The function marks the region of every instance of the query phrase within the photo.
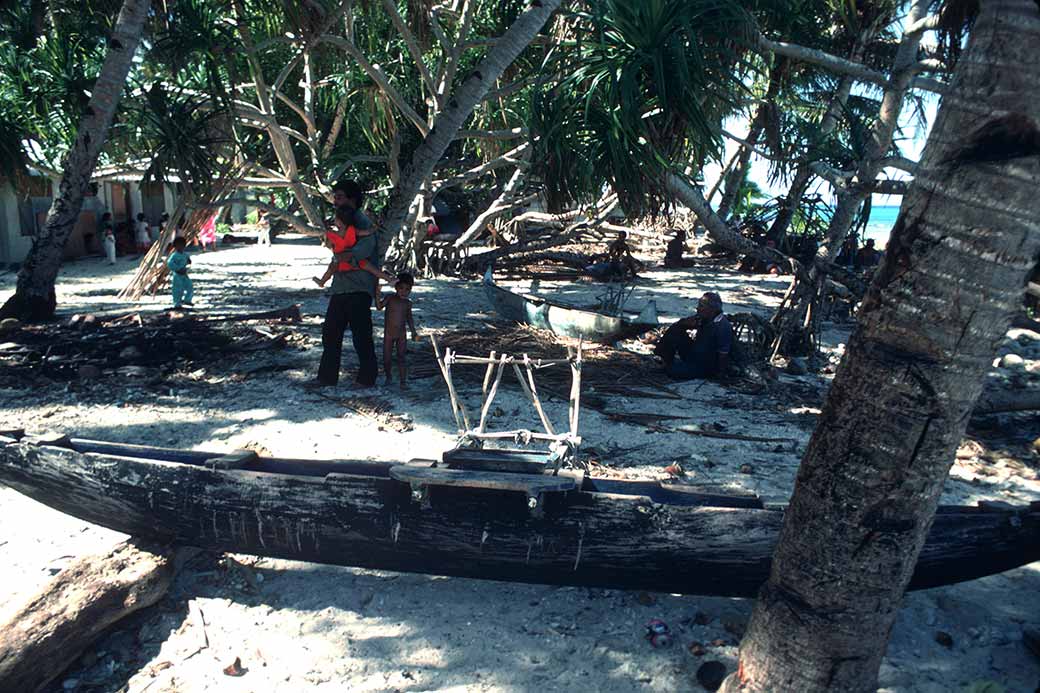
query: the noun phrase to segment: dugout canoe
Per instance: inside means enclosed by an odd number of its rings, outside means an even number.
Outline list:
[[[659,326],[656,305],[652,300],[639,314],[626,314],[615,316],[565,305],[532,294],[519,294],[497,285],[494,281],[492,271],[489,266],[482,280],[489,303],[499,315],[515,322],[549,330],[558,335],[609,344],[622,339],[635,337]]]
[[[630,589],[752,598],[767,577],[784,510],[755,496],[723,495],[679,485],[545,474],[537,457],[514,452],[511,466],[495,462],[494,471],[450,468],[457,463],[414,460],[406,464],[346,460],[324,461],[265,458],[246,452],[228,455],[71,439],[33,439],[10,434],[0,437],[0,483],[69,515],[132,535],[216,550],[358,567],[529,583]],[[909,588],[918,589],[959,582],[1005,571],[1040,559],[1040,503],[1018,506],[985,502],[976,507],[940,506]]]

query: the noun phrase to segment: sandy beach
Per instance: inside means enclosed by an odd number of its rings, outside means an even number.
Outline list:
[[[754,603],[748,600],[537,586],[345,568],[246,556],[201,556],[191,560],[161,603],[122,622],[52,686],[54,691],[359,691],[702,690],[694,675],[704,661],[717,660],[734,670],[738,642]],[[192,255],[198,314],[232,314],[300,304],[303,318],[289,347],[241,358],[190,364],[158,390],[112,372],[87,381],[19,383],[7,378],[0,392],[2,426],[57,430],[85,438],[218,451],[247,447],[278,456],[388,460],[435,458],[455,444],[454,424],[443,380],[415,380],[407,393],[383,385],[370,395],[389,405],[410,430],[398,431],[302,388],[316,372],[325,297],[309,278],[324,271],[328,253],[315,243],[289,238],[267,248],[245,245]],[[691,482],[730,485],[776,500],[789,497],[801,454],[815,424],[830,374],[796,376],[780,373],[776,396],[753,396],[713,382],[675,383],[682,400],[615,397],[614,411],[671,414],[745,435],[794,438],[794,449],[752,442],[694,437],[617,423],[592,410],[582,412],[583,443],[600,452],[600,462],[631,478],[665,479],[664,467],[679,461]],[[1040,661],[1022,644],[1022,629],[1040,627],[1040,562],[995,577],[908,594],[881,670],[881,691],[911,693],[962,691],[981,681],[996,682],[1006,692],[1034,691],[1040,681]],[[76,557],[102,550],[125,537],[44,507],[0,486],[0,611],[13,608]],[[767,318],[787,289],[788,279],[701,268],[645,271],[627,305],[634,311],[654,299],[664,322],[690,314],[703,291],[720,291],[728,312],[755,312]],[[1040,456],[1013,437],[1006,445],[966,440],[944,490],[943,503],[972,504],[985,499],[1019,502],[1040,501]],[[58,281],[60,318],[67,320],[75,313],[161,312],[171,306],[168,294],[129,305],[116,296],[136,267],[133,259],[121,258],[114,268],[95,258],[68,263]],[[418,281],[412,296],[417,325],[424,336],[505,324],[492,313],[479,282],[444,278]],[[1012,329],[997,354],[1022,357],[995,363],[993,376],[1040,387],[1040,334]],[[579,303],[593,304],[601,284],[513,281],[513,288]],[[519,390],[509,386],[499,396],[500,421],[534,430],[539,420]],[[646,622],[657,617],[670,624],[673,646],[654,650],[642,636]],[[853,325],[828,323],[824,332],[827,354],[836,364]],[[1020,415],[1001,417],[997,424],[1032,442],[1040,433],[1036,420]],[[549,417],[565,422],[568,402],[553,397],[547,404]],[[0,300],[13,291],[14,273],[0,273]],[[240,678],[222,673],[238,657],[246,671]],[[425,340],[410,354],[413,364],[429,358]],[[344,353],[345,374],[357,365],[348,340]],[[466,388],[462,396],[477,401],[480,389]],[[692,643],[700,643],[705,654],[691,654]],[[638,341],[623,346],[646,353]],[[352,396],[342,385],[334,395]]]

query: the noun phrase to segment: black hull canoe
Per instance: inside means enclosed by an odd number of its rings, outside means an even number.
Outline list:
[[[537,296],[518,294],[495,284],[490,267],[482,279],[488,300],[497,313],[507,319],[550,331],[557,335],[608,344],[621,340],[635,337],[659,326],[655,304],[651,301],[639,315],[615,316],[556,303]]]
[[[577,478],[575,490],[547,495],[542,510],[533,512],[523,492],[435,486],[424,495],[391,476],[391,469],[426,470],[431,462],[415,461],[406,466],[358,461],[317,461],[253,458],[241,468],[221,469],[215,454],[75,440],[46,445],[0,437],[0,482],[64,513],[127,534],[210,549],[348,566],[518,582],[630,589],[752,598],[765,580],[783,517],[783,508],[765,507],[757,497],[708,495],[654,483]],[[1005,571],[1040,559],[1040,502],[1027,506],[941,507],[918,563],[910,589],[949,584]]]

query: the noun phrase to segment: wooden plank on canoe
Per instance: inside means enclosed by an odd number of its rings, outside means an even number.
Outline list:
[[[519,473],[541,473],[549,467],[548,453],[522,450],[502,449],[482,449],[460,448],[444,452],[442,456],[443,463],[454,468],[477,470]]]
[[[577,487],[574,478],[537,474],[521,474],[404,466],[394,466],[389,469],[390,478],[417,486],[442,486],[486,489],[522,492],[532,498],[544,493],[572,491]]]
[[[207,459],[205,463],[209,468],[225,470],[234,469],[241,469],[259,459],[256,452],[249,450],[240,449],[224,455]]]
[[[27,434],[21,440],[21,442],[33,445],[42,445],[58,447],[71,447],[71,439],[66,435],[58,432],[50,431]]]

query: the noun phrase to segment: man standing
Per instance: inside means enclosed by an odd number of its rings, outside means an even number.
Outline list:
[[[357,271],[353,272],[337,272],[332,279],[331,295],[322,330],[323,350],[315,386],[335,386],[339,378],[343,340],[346,329],[350,329],[354,348],[359,360],[359,367],[355,382],[358,387],[373,387],[376,381],[377,365],[372,329],[371,307],[376,289],[376,278],[368,272]],[[333,202],[336,207],[346,206],[355,210],[355,227],[359,230],[370,228],[373,224],[360,210],[364,193],[356,181],[348,180],[337,184],[333,190]],[[363,260],[379,262],[376,234],[360,237],[351,251],[335,256],[339,260],[357,263]]]
[[[681,380],[716,377],[725,374],[728,367],[732,343],[732,327],[724,314],[721,297],[716,292],[706,292],[700,300],[695,315],[678,321],[668,328],[656,345],[654,353],[662,358],[666,372],[670,377]],[[696,335],[692,340],[687,333],[692,329],[696,329]]]

